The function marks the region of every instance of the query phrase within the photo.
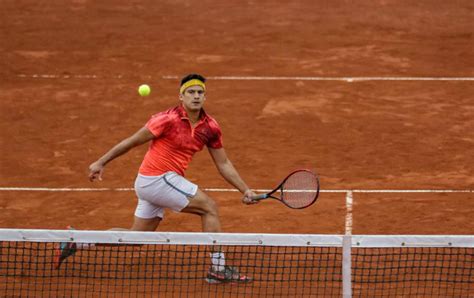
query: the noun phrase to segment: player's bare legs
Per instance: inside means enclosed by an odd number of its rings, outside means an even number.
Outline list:
[[[135,216],[134,218],[134,222],[130,230],[133,231],[155,231],[158,227],[162,219],[159,217],[157,217],[149,219],[142,218]]]
[[[201,216],[202,226],[203,232],[220,232],[221,228],[217,206],[213,199],[208,196],[198,188],[196,195],[192,198],[189,199],[190,203],[182,210],[182,212],[196,214]]]
[[[213,199],[206,195],[205,193],[198,189],[197,193],[193,198],[189,198],[189,205],[183,209],[182,212],[196,214],[201,216],[203,232],[220,232],[221,228],[217,206]],[[210,255],[212,264],[205,280],[209,283],[236,282],[250,282],[251,278],[245,275],[239,273],[238,268],[227,265],[225,261],[225,255],[220,246],[212,246]]]
[[[147,231],[145,232],[151,231],[155,231],[157,228],[162,219],[159,217],[151,218],[149,219],[145,218],[141,218],[136,216],[135,215],[133,224],[130,229],[120,228],[113,228],[108,230],[117,231]]]

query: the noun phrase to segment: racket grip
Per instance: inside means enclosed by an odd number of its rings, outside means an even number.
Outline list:
[[[266,199],[268,196],[268,194],[261,194],[259,195],[251,196],[250,198],[255,201],[262,200],[262,199]]]

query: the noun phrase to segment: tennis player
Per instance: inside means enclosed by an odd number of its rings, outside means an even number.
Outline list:
[[[108,163],[132,149],[145,143],[150,143],[148,150],[139,169],[135,184],[135,189],[138,200],[131,231],[155,231],[162,220],[166,208],[176,211],[200,215],[202,222],[202,231],[207,232],[222,232],[216,203],[195,184],[185,178],[184,174],[194,154],[206,146],[221,176],[243,194],[242,201],[247,204],[257,203],[249,198],[255,194],[242,179],[227,156],[222,143],[222,132],[216,120],[206,113],[203,108],[206,97],[206,79],[198,74],[189,74],[182,79],[179,91],[179,99],[181,103],[177,106],[156,114],[140,129],[136,133],[117,144],[104,155],[90,165],[89,179],[93,181],[102,179],[104,168]],[[211,282],[241,281],[245,282],[251,280],[247,276],[239,274],[236,268],[225,265],[225,257],[223,252],[217,251],[211,254],[211,261],[212,265],[208,273],[207,280]],[[75,253],[77,249],[84,248],[84,244],[74,243],[62,243],[58,249],[55,262],[57,269],[65,259]]]

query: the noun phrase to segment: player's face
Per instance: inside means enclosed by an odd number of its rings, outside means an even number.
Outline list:
[[[203,106],[205,99],[205,90],[200,86],[191,86],[185,90],[183,94],[180,94],[180,98],[186,108],[191,111],[196,111],[200,110]]]

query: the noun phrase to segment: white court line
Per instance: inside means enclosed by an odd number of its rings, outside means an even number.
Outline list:
[[[353,220],[352,213],[353,199],[353,195],[352,191],[348,191],[346,195],[346,209],[345,228],[345,235],[352,235]]]
[[[474,78],[470,77],[327,77],[295,76],[296,77],[288,76],[214,76],[210,76],[209,79],[220,80],[266,80],[270,81],[279,80],[309,81],[346,81],[350,82],[363,81],[474,81]]]
[[[474,77],[389,77],[391,76],[384,77],[380,76],[380,77],[375,76],[367,77],[362,76],[358,77],[326,77],[304,76],[208,76],[207,78],[211,80],[241,80],[264,81],[276,81],[280,80],[289,81],[343,81],[347,82],[374,81],[474,81]],[[129,76],[123,74],[103,76],[92,74],[73,74],[69,75],[51,74],[18,74],[17,77],[22,78],[45,79],[103,79],[108,78],[119,79],[126,78]],[[180,78],[178,75],[165,75],[153,77],[149,75],[143,77],[150,80],[152,79],[175,80]]]
[[[335,190],[322,190],[319,192],[326,193],[346,193],[350,192],[355,193],[473,193],[474,191],[473,189],[414,189],[412,190],[394,189],[342,189],[338,190],[334,189]],[[89,192],[112,191],[134,191],[134,188],[57,188],[35,187],[0,187],[0,191],[33,191],[56,192]],[[238,192],[238,189],[218,188],[204,188],[203,191],[214,192]],[[268,192],[273,189],[254,189],[254,191],[259,192]]]

